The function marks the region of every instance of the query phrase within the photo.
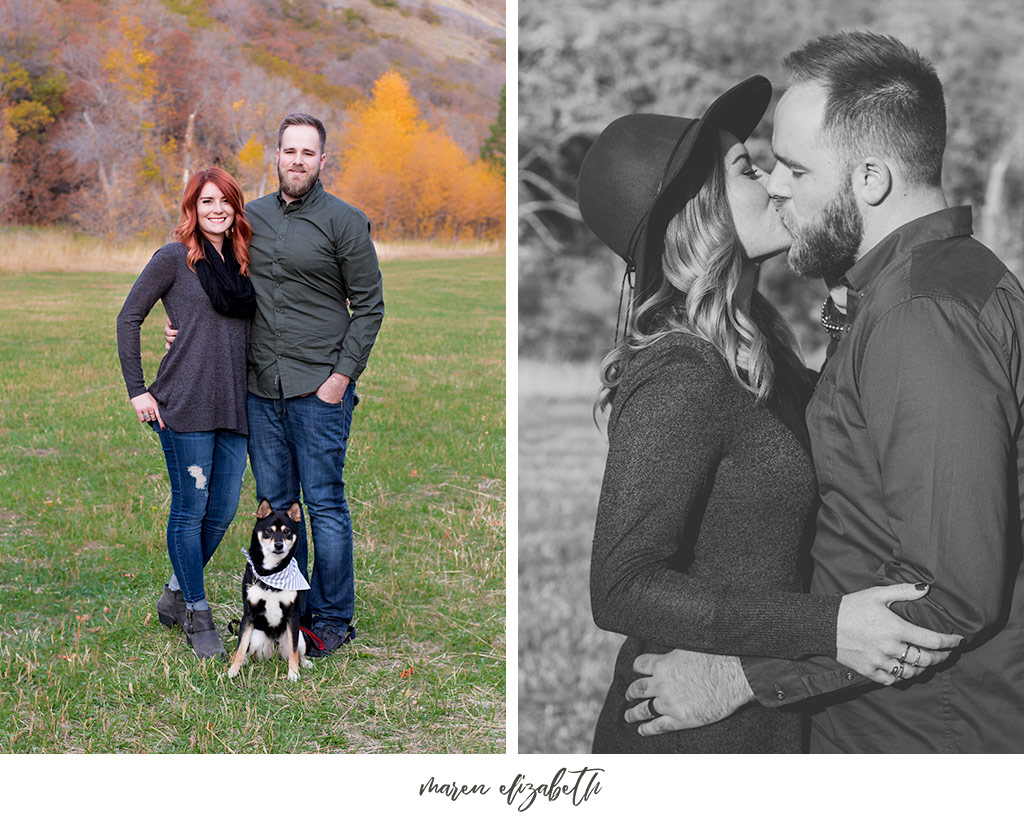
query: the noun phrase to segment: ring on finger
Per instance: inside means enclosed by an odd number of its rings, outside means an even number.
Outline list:
[[[919,647],[918,650],[917,656],[912,666],[917,667],[922,657],[922,651]]]
[[[654,697],[648,699],[646,703],[647,709],[651,720],[652,719],[658,717],[659,713],[656,712],[654,708]]]
[[[904,652],[897,661],[901,664],[905,663],[906,659],[909,654],[912,645],[908,643]]]
[[[903,670],[903,664],[897,663],[890,669],[890,674],[898,677],[899,673]]]

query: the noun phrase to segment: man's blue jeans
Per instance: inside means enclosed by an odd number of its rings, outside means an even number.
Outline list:
[[[249,454],[259,500],[267,499],[275,510],[286,508],[301,497],[309,517],[314,549],[314,565],[305,607],[313,626],[325,625],[343,636],[353,616],[354,602],[353,542],[351,519],[344,492],[343,469],[353,410],[358,401],[354,383],[350,383],[340,404],[328,404],[314,395],[285,399],[268,399],[249,394],[247,407],[249,431]],[[300,568],[305,575],[308,568],[308,547],[304,524],[300,527],[295,556]]]
[[[162,430],[154,422],[153,427],[160,439],[170,479],[171,496],[167,535],[168,554],[185,601],[192,604],[205,598],[203,569],[211,558],[236,514],[246,463],[246,436],[222,430],[195,432],[177,432],[168,427]]]

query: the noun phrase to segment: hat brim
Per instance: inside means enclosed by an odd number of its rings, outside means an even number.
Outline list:
[[[699,159],[699,153],[694,150],[708,139],[717,139],[718,129],[729,132],[742,142],[747,140],[763,117],[771,101],[772,87],[767,78],[756,74],[729,89],[713,101],[695,125],[684,136],[665,175],[635,248],[641,251],[637,283],[637,301],[641,301],[654,292],[653,273],[660,269],[660,252],[652,248],[656,245],[660,249],[661,238],[652,237],[650,229],[660,221],[652,221],[651,217],[662,214],[688,172],[694,171],[694,165]]]

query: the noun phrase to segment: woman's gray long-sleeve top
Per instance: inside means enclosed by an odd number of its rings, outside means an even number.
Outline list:
[[[791,419],[789,427],[770,406],[754,404],[754,397],[737,383],[713,345],[691,335],[668,336],[634,356],[615,395],[609,426],[609,449],[594,539],[591,572],[592,608],[598,626],[627,636],[595,738],[595,751],[765,752],[799,750],[799,718],[753,706],[712,727],[643,739],[622,718],[635,655],[677,648],[720,654],[794,658],[815,653],[834,655],[840,596],[812,596],[801,592],[817,502],[817,489],[810,457],[798,434],[803,422]]]
[[[134,284],[117,318],[118,353],[129,398],[149,391],[157,401],[163,422],[178,432],[211,431],[221,429],[247,435],[246,398],[246,363],[249,340],[250,320],[221,315],[214,309],[197,276],[186,264],[187,249],[182,243],[174,242],[162,247],[155,253]],[[179,333],[161,361],[156,378],[147,389],[140,356],[140,326],[158,300],[162,301],[168,317]]]

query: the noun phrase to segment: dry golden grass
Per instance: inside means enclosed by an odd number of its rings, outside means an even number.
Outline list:
[[[414,240],[376,241],[375,244],[379,259],[383,262],[394,260],[419,260],[487,256],[505,256],[505,244],[504,239],[484,241],[448,241]]]
[[[140,272],[162,242],[148,240],[136,240],[112,244],[104,239],[63,228],[0,227],[0,273],[53,272]],[[379,259],[383,262],[403,260],[447,259],[474,256],[505,256],[504,240],[453,242],[422,240],[399,240],[376,242]]]
[[[152,242],[137,241],[113,245],[91,236],[66,229],[4,227],[0,232],[0,271],[16,273],[40,272],[140,272],[156,249]]]

